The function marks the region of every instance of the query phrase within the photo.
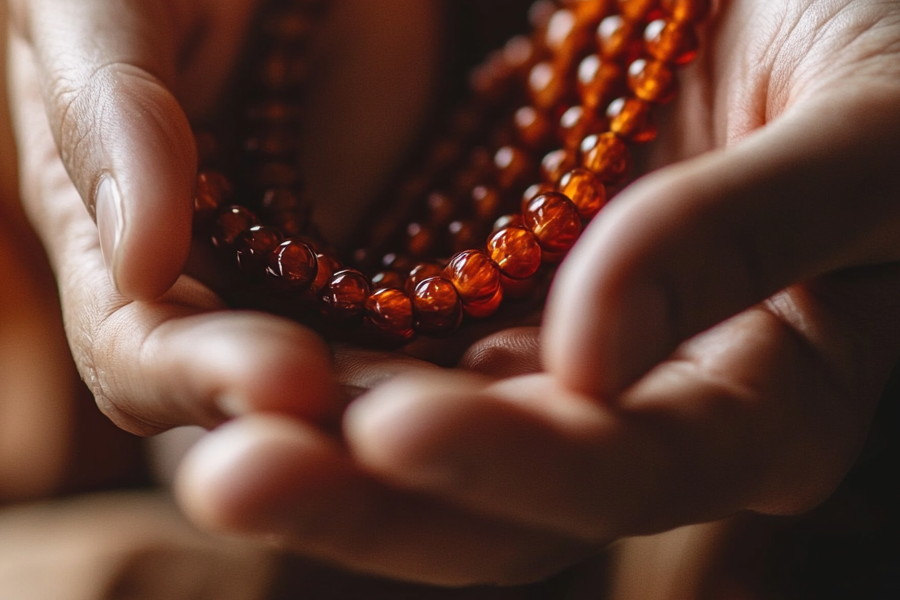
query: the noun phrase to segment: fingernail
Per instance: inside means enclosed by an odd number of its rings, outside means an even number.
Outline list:
[[[107,176],[101,182],[95,198],[95,212],[102,254],[108,271],[115,284],[118,265],[118,253],[125,224],[122,199],[117,183],[112,177]]]

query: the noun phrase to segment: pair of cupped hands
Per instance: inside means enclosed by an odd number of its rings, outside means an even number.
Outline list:
[[[826,499],[852,466],[866,438],[881,391],[900,354],[900,121],[900,3],[871,0],[723,0],[704,29],[702,57],[682,73],[680,97],[666,110],[649,162],[660,168],[629,186],[593,221],[557,273],[540,327],[509,328],[474,342],[457,368],[445,369],[400,353],[333,348],[303,326],[267,314],[226,310],[214,291],[184,271],[189,256],[196,153],[188,116],[202,115],[214,105],[236,60],[255,2],[206,0],[12,0],[11,83],[25,207],[56,272],[71,350],[102,411],[123,428],[145,436],[184,424],[211,429],[181,465],[177,491],[185,511],[202,525],[239,534],[274,536],[295,549],[379,574],[443,584],[512,583],[537,579],[577,561],[614,539],[750,511],[784,515],[803,511]],[[355,209],[345,203],[371,188],[413,135],[433,81],[441,19],[439,3],[417,0],[335,1],[321,53],[323,80],[310,94],[311,189],[326,227]]]

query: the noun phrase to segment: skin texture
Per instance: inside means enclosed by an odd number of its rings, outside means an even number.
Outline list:
[[[178,485],[183,506],[198,523],[227,531],[278,537],[286,546],[366,571],[443,584],[527,581],[554,572],[621,535],[647,533],[749,510],[773,514],[799,513],[826,499],[852,464],[866,436],[880,391],[900,352],[898,252],[900,182],[893,167],[900,152],[900,6],[873,0],[731,0],[705,29],[707,53],[683,75],[680,98],[669,110],[649,163],[665,167],[625,190],[589,227],[554,282],[542,329],[521,329],[483,340],[467,353],[460,371],[445,371],[390,354],[337,354],[347,383],[366,390],[343,415],[341,435],[319,424],[343,408],[331,384],[313,376],[329,369],[327,350],[303,329],[268,316],[219,312],[215,296],[185,276],[157,303],[128,302],[107,279],[94,226],[79,204],[91,188],[66,151],[67,138],[45,124],[45,108],[58,113],[45,72],[54,55],[34,33],[14,42],[20,139],[27,208],[50,253],[60,283],[70,342],[106,413],[133,431],[148,432],[181,423],[216,425],[228,414],[243,415],[206,436],[184,463]],[[178,352],[186,338],[208,352]],[[147,287],[158,294],[171,276]]]

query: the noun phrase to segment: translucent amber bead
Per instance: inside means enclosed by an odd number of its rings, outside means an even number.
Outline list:
[[[625,141],[617,135],[608,132],[595,136],[590,136],[584,140],[581,147],[582,157],[582,165],[600,178],[604,183],[617,183],[622,181],[626,176],[630,168],[631,160],[630,151]]]
[[[406,240],[405,245],[406,251],[411,257],[418,258],[426,256],[432,252],[435,247],[437,241],[435,232],[432,228],[420,223],[411,223],[407,226],[406,233]]]
[[[360,316],[364,311],[365,303],[370,291],[369,283],[364,275],[356,270],[347,269],[335,273],[321,291],[321,311],[326,316],[338,320],[349,320]]]
[[[334,258],[327,254],[322,252],[316,252],[317,274],[307,290],[301,297],[307,301],[314,301],[319,299],[319,295],[334,275],[339,269],[340,265]]]
[[[529,74],[528,81],[528,88],[531,104],[540,110],[550,112],[559,105],[566,101],[568,93],[568,86],[566,80],[565,73],[549,62],[540,62],[533,67]]]
[[[510,227],[496,232],[490,238],[487,245],[488,254],[504,275],[513,279],[525,279],[535,274],[541,265],[541,248],[534,234],[530,231],[522,227]]]
[[[581,219],[577,209],[570,199],[561,193],[550,192],[537,197],[531,202],[523,213],[524,224],[534,234],[543,250],[552,253],[564,252],[570,249],[577,239],[581,231]]]
[[[427,279],[441,275],[443,271],[444,267],[436,263],[424,262],[418,264],[410,271],[405,283],[404,288],[408,295],[413,296],[416,288],[418,284]]]
[[[525,106],[516,111],[513,118],[514,127],[515,127],[517,140],[526,147],[532,150],[538,150],[543,148],[551,141],[553,131],[552,124],[549,118],[542,112],[530,106]]]
[[[434,276],[423,280],[414,288],[413,301],[416,330],[423,334],[437,335],[450,333],[459,327],[463,316],[462,303],[453,284],[444,277]]]
[[[606,121],[594,111],[579,105],[569,108],[560,119],[558,136],[564,147],[571,152],[575,151],[586,136],[593,134],[598,134],[607,129]]]
[[[478,302],[470,303],[464,303],[463,308],[464,312],[471,317],[476,318],[485,318],[490,316],[496,312],[501,305],[504,295],[502,286],[498,286],[497,290],[492,297]]]
[[[704,20],[709,14],[711,7],[711,0],[662,0],[661,7],[673,21],[680,22],[690,22],[697,23]]]
[[[677,81],[673,69],[666,63],[655,60],[637,59],[629,66],[627,79],[629,87],[636,97],[647,102],[660,104],[668,102],[675,96],[677,88]]]
[[[267,266],[266,261],[267,254],[283,242],[283,235],[279,230],[265,226],[254,226],[238,235],[234,243],[238,267],[246,274],[256,276],[261,276],[265,274]]]
[[[468,304],[483,302],[492,298],[500,287],[500,270],[486,254],[478,250],[466,250],[453,256],[444,271],[443,276],[452,282],[463,303]]]
[[[615,61],[623,63],[629,62],[640,53],[641,45],[637,27],[635,23],[625,19],[619,15],[612,15],[602,20],[597,30],[597,40],[600,57],[607,61]]]
[[[582,105],[590,109],[598,109],[625,91],[623,83],[625,76],[624,71],[620,65],[614,62],[602,59],[595,53],[585,58],[579,65],[577,83]]]
[[[617,0],[617,4],[618,12],[625,18],[634,22],[645,20],[651,12],[657,6],[658,0]]]
[[[560,180],[559,191],[571,200],[578,210],[580,216],[584,219],[592,219],[606,203],[607,195],[605,185],[589,169],[577,168],[564,175]]]
[[[382,270],[371,277],[371,287],[376,290],[385,288],[404,289],[404,277],[398,272],[390,270]]]
[[[547,154],[542,161],[541,166],[541,176],[543,181],[549,184],[555,185],[564,174],[576,166],[576,162],[572,151],[560,149]]]
[[[520,207],[520,212],[537,196],[547,192],[556,191],[556,185],[548,182],[540,182],[542,183],[535,184],[526,189],[522,196]]]
[[[274,287],[295,292],[302,292],[310,288],[316,279],[319,272],[318,260],[315,253],[310,246],[300,240],[288,239],[278,246],[266,256],[266,273],[267,279]]]
[[[497,181],[501,189],[508,190],[525,186],[534,168],[530,155],[522,149],[512,146],[506,146],[501,148],[495,153],[494,160]]]
[[[217,249],[226,250],[232,248],[235,241],[242,232],[258,225],[259,221],[256,215],[247,208],[240,206],[229,206],[220,210],[213,226],[211,238],[213,244]]]
[[[482,229],[479,224],[471,220],[458,220],[451,222],[448,226],[448,231],[451,251],[455,253],[480,246],[483,242],[483,238],[481,233]]]
[[[198,173],[194,203],[194,212],[199,218],[209,217],[232,197],[232,186],[226,177],[217,171],[208,170]]]
[[[458,209],[457,204],[452,197],[447,194],[440,192],[434,192],[429,195],[427,199],[428,211],[429,215],[428,220],[431,225],[438,226],[444,225],[452,220]]]
[[[657,130],[651,119],[651,105],[646,101],[636,98],[619,98],[611,103],[606,112],[610,122],[610,131],[627,140],[635,142],[648,142],[656,138]]]
[[[399,342],[411,339],[414,335],[413,305],[411,299],[399,289],[387,288],[376,291],[365,300],[365,313],[366,323],[374,328],[382,335],[395,342]]]
[[[660,61],[683,65],[692,61],[698,53],[699,43],[693,24],[676,22],[668,19],[658,19],[647,26],[644,33],[644,43],[646,51],[654,58]]]
[[[555,12],[548,23],[545,39],[546,46],[553,53],[558,64],[568,66],[579,54],[583,55],[583,51],[590,41],[590,26],[586,27],[584,22],[579,20],[575,12],[566,9],[562,9]]]
[[[522,227],[524,223],[520,212],[516,214],[512,214],[504,215],[495,220],[492,229],[492,233],[511,227]]]
[[[500,213],[503,197],[498,189],[488,186],[478,186],[471,192],[471,204],[472,210],[476,217],[483,222],[489,222],[494,219]]]

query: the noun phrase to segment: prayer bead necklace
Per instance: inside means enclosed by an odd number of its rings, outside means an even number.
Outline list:
[[[514,38],[472,72],[471,93],[409,175],[393,188],[363,247],[342,260],[318,234],[301,195],[298,167],[304,91],[309,74],[306,45],[325,0],[282,0],[268,6],[261,15],[261,35],[253,50],[239,131],[241,168],[228,178],[220,172],[222,161],[209,134],[197,134],[200,164],[195,205],[195,229],[244,274],[249,284],[262,285],[285,300],[342,324],[364,323],[387,343],[404,343],[419,334],[446,335],[457,329],[465,317],[479,319],[492,315],[505,298],[521,298],[533,293],[545,271],[560,261],[575,243],[584,226],[608,202],[609,190],[626,180],[631,164],[630,146],[655,139],[652,109],[673,99],[677,88],[676,68],[692,61],[698,50],[697,26],[710,12],[710,0],[538,0],[529,11],[533,34]],[[247,201],[234,205],[236,195]]]

